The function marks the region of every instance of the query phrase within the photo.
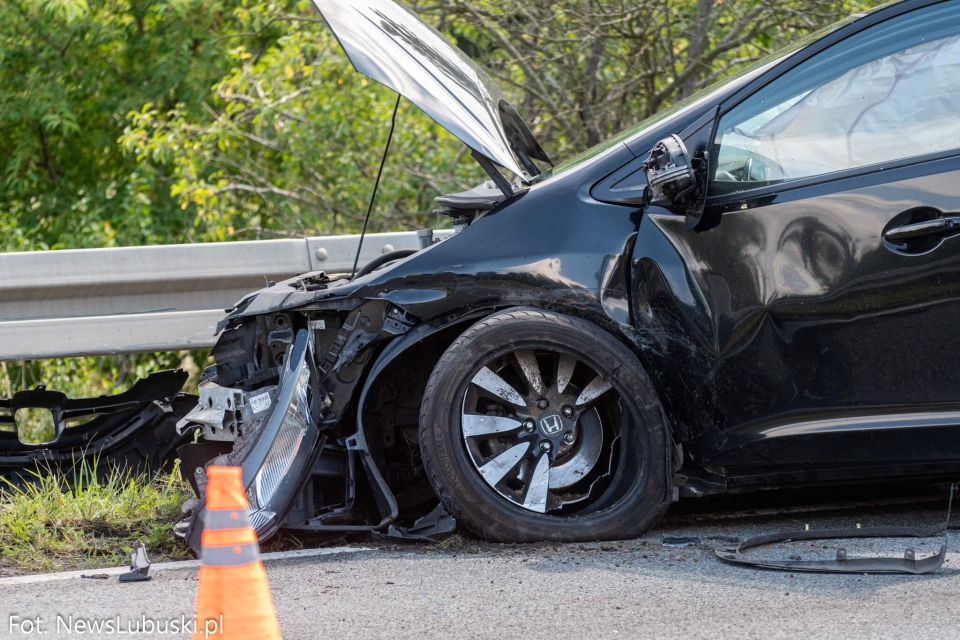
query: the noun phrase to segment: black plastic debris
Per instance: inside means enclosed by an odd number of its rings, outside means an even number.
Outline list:
[[[456,529],[456,519],[443,509],[442,504],[438,504],[430,513],[416,520],[412,527],[398,527],[391,525],[386,534],[382,534],[383,537],[392,538],[438,542],[453,534]]]
[[[151,564],[146,552],[145,546],[142,542],[131,556],[130,572],[120,575],[119,582],[131,582],[148,581],[152,578],[147,575]]]
[[[27,487],[49,473],[60,473],[71,486],[80,480],[89,481],[89,471],[101,480],[117,468],[135,475],[145,473],[151,476],[172,469],[179,447],[193,438],[193,433],[176,434],[175,424],[198,403],[196,397],[179,393],[189,376],[181,370],[158,372],[139,380],[128,390],[120,394],[90,398],[68,398],[64,393],[39,386],[35,389],[17,392],[10,398],[0,398],[0,491]],[[42,409],[48,411],[54,428],[54,440],[39,445],[20,440],[16,419],[17,411],[23,409]]]
[[[758,568],[796,572],[895,574],[927,574],[938,570],[944,563],[947,549],[949,524],[953,495],[957,485],[951,485],[946,523],[921,528],[913,527],[887,526],[862,528],[858,527],[818,530],[802,530],[772,533],[749,538],[736,545],[716,547],[715,552],[720,559],[728,562]],[[780,542],[852,538],[910,537],[923,538],[935,536],[942,532],[944,537],[939,553],[925,558],[918,559],[914,548],[906,549],[902,558],[850,558],[845,547],[839,547],[834,560],[803,560],[799,558],[787,560],[769,559],[752,559],[743,554],[743,550]]]
[[[662,540],[662,544],[664,547],[679,548],[697,545],[701,543],[701,539],[699,537],[689,536],[663,536]]]

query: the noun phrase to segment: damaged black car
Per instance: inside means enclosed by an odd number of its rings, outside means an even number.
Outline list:
[[[389,253],[353,274],[308,273],[244,297],[226,317],[194,410],[179,423],[181,433],[199,435],[181,454],[201,497],[207,464],[242,466],[253,522],[261,540],[280,529],[320,532],[368,531],[417,536],[459,524],[487,539],[502,541],[623,539],[644,533],[677,499],[751,489],[886,479],[953,477],[960,469],[960,100],[960,0],[898,2],[846,20],[557,166],[488,75],[412,12],[389,0],[314,0],[356,70],[394,89],[460,139],[491,178],[471,191],[436,198],[440,213],[451,217],[456,234],[435,242],[425,230],[421,251]],[[198,549],[204,502],[198,500],[182,533]]]

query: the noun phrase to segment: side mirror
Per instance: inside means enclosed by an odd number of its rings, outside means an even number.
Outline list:
[[[644,164],[644,170],[646,174],[650,191],[649,205],[668,207],[681,204],[684,200],[696,187],[696,174],[692,166],[687,148],[679,136],[672,135],[656,143]]]
[[[660,206],[685,216],[685,227],[687,231],[696,229],[705,230],[720,221],[716,212],[705,214],[710,150],[712,145],[719,107],[715,106],[677,135],[672,135],[659,141],[644,159],[638,141],[625,143],[635,157],[626,164],[602,179],[591,188],[591,196],[598,201],[646,208],[650,205]]]
[[[658,142],[651,151],[643,166],[648,182],[648,204],[665,207],[686,216],[686,226],[687,231],[702,227],[709,159],[708,145],[713,126],[713,114],[708,114],[689,129],[695,129],[692,134],[672,135]],[[691,156],[684,140],[694,144],[695,153]]]

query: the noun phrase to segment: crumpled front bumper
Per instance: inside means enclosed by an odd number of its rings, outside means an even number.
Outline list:
[[[175,424],[196,401],[196,397],[179,393],[189,375],[179,370],[158,372],[138,381],[127,391],[116,395],[91,398],[68,398],[64,393],[43,388],[18,392],[8,399],[0,399],[0,488],[10,485],[21,488],[47,472],[60,472],[72,483],[81,473],[103,475],[116,468],[151,474],[171,468],[178,448],[186,439],[175,431]],[[55,436],[51,442],[36,444],[21,442],[16,427],[17,410],[29,408],[50,410],[55,427]]]

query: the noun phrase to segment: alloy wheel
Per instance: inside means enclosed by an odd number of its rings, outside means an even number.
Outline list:
[[[511,350],[494,358],[476,371],[464,392],[460,423],[462,441],[475,470],[486,484],[503,498],[529,511],[563,515],[587,506],[600,494],[616,466],[615,450],[620,431],[620,398],[609,381],[595,372],[582,358],[547,347],[534,347]]]

